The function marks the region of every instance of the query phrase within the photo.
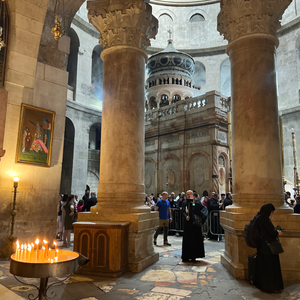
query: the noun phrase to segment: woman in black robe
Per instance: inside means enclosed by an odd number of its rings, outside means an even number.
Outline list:
[[[258,288],[265,292],[274,293],[280,293],[284,288],[281,272],[280,260],[279,259],[279,254],[273,255],[267,243],[276,241],[277,237],[283,233],[280,231],[276,230],[274,226],[269,218],[273,213],[275,211],[275,207],[271,203],[262,206],[259,213],[257,215],[259,216],[256,221],[257,226],[261,237],[257,248],[257,252],[255,278],[254,285]]]
[[[182,255],[181,257],[183,262],[188,262],[189,260],[194,261],[198,258],[202,258],[205,257],[205,253],[202,232],[202,227],[196,227],[193,223],[194,215],[200,216],[201,212],[201,208],[202,204],[198,202],[195,203],[195,199],[188,199],[183,201],[182,206],[182,211],[184,222],[184,230],[182,244]]]

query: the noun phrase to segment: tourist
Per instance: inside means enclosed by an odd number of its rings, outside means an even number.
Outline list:
[[[169,201],[167,200],[168,196],[168,194],[165,190],[162,194],[162,199],[158,200],[156,204],[155,210],[160,212],[159,213],[159,226],[155,232],[154,237],[154,245],[156,245],[158,236],[163,230],[164,236],[164,246],[171,246],[171,245],[168,241],[168,236],[169,218],[171,223],[172,221],[172,214]]]
[[[62,218],[61,223],[62,221],[63,232],[64,230],[64,226],[65,216],[65,212],[63,208],[63,207],[67,202],[68,198],[68,194],[64,194],[61,201]],[[63,236],[64,236],[62,232],[61,239],[62,240],[63,240]]]
[[[182,204],[185,199],[186,201],[186,196],[184,193],[181,197],[180,195],[179,201],[177,201],[177,208],[181,210],[182,208]]]
[[[184,221],[184,230],[182,244],[182,255],[181,257],[183,262],[188,262],[189,260],[194,261],[198,258],[202,258],[205,257],[204,244],[203,242],[202,229],[201,227],[196,227],[193,223],[194,215],[198,215],[200,218],[202,205],[199,201],[195,201],[196,197],[193,197],[193,193],[190,189],[187,193],[187,200],[184,200],[182,208]]]
[[[84,201],[81,199],[80,201],[79,199],[77,206],[76,205],[77,211],[78,212],[82,212],[82,209],[84,205]]]
[[[224,210],[227,206],[228,206],[233,204],[232,197],[231,193],[229,191],[227,194],[226,192],[226,197],[223,203]]]
[[[94,192],[91,193],[91,198],[89,198],[86,200],[82,209],[82,212],[86,211],[90,211],[90,209],[91,207],[96,205],[97,203],[96,193]]]
[[[168,199],[170,203],[170,207],[172,208],[176,208],[176,203],[174,202],[174,198],[170,195],[168,198]]]
[[[155,203],[151,198],[151,196],[146,196],[146,199],[144,204],[152,209],[150,210],[153,211],[155,210]]]
[[[88,202],[89,198],[89,196],[90,190],[86,189],[85,191],[85,195],[81,198],[84,200],[84,204],[86,204]]]
[[[70,239],[71,231],[73,230],[73,226],[72,224],[76,221],[75,216],[76,213],[74,201],[74,195],[70,194],[66,203],[63,207],[62,209],[65,211],[64,230],[64,240],[63,247],[70,247]]]
[[[79,200],[78,199],[78,195],[75,195],[74,200],[75,205],[77,205]]]
[[[296,199],[296,204],[294,208],[294,213],[300,214],[300,196],[298,196],[300,195],[296,196],[295,201]]]
[[[57,228],[56,239],[62,241],[63,239],[63,225],[64,227],[63,220],[63,213],[61,207],[62,209],[62,201],[63,195],[59,195],[59,198],[57,210],[58,214],[57,219]]]
[[[219,203],[219,195],[216,193],[214,193],[212,198],[208,200],[208,206],[207,206],[209,214],[208,219],[209,219],[210,229],[208,233],[208,238],[213,240],[217,240],[219,236],[219,234],[223,234],[223,230],[220,224],[219,214],[211,213],[213,211],[218,211],[221,209],[222,205],[223,204]]]
[[[281,271],[279,256],[278,254],[272,254],[268,243],[274,242],[283,232],[276,230],[269,217],[272,216],[273,212],[275,211],[275,207],[270,203],[269,204],[263,205],[257,215],[259,216],[256,221],[259,232],[261,236],[257,249],[256,267],[255,274],[255,278],[254,282],[255,286],[265,292],[272,293],[280,293],[284,289],[282,276]]]
[[[203,205],[207,207],[208,207],[208,203],[209,199],[207,190],[204,190],[203,193],[203,195],[201,199],[200,200]]]

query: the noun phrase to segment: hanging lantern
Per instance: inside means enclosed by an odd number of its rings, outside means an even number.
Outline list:
[[[51,33],[54,37],[54,38],[57,42],[61,36],[62,37],[64,34],[63,30],[62,32],[60,17],[58,16],[56,16],[55,21],[55,26],[52,28]]]

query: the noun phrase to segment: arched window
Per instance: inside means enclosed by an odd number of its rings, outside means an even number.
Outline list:
[[[72,183],[73,160],[74,148],[74,143],[75,129],[72,121],[68,118],[66,116],[65,125],[63,155],[62,167],[61,176],[60,194],[67,193],[71,193]]]
[[[7,49],[8,37],[8,31],[9,21],[8,14],[7,5],[5,1],[1,1],[0,4],[0,30],[2,30],[0,33],[2,42],[5,44],[1,47],[0,52],[0,87],[4,86],[5,74],[5,66]]]
[[[180,95],[176,94],[172,97],[172,103],[176,103],[176,102],[181,100],[181,99]]]
[[[226,58],[222,63],[220,67],[220,76],[221,94],[222,94],[229,97],[230,95],[231,97],[231,77],[230,62],[229,58]]]
[[[77,73],[78,55],[79,47],[80,45],[78,36],[74,29],[70,28],[69,27],[67,34],[70,38],[70,51],[68,59],[67,71],[69,72],[68,83],[69,87],[74,90],[73,91],[73,100],[75,100],[74,97],[76,94]]]
[[[218,158],[218,163],[219,167],[225,167],[225,159],[221,154]]]
[[[93,93],[94,97],[93,106],[95,106],[99,109],[102,110],[103,93],[103,62],[100,56],[102,51],[103,51],[103,47],[100,43],[99,45],[95,46],[93,50],[92,57],[92,72],[91,76],[92,76],[91,80],[93,88]]]
[[[205,20],[204,16],[198,13],[197,13],[193,15],[192,15],[189,21],[192,22],[200,22],[205,21]]]
[[[195,64],[195,71],[192,78],[194,82],[195,86],[195,88],[200,88],[200,90],[203,89],[203,88],[206,83],[206,69],[203,63],[196,61]]]
[[[151,110],[157,108],[157,103],[155,97],[151,97],[149,101],[149,106]]]
[[[160,107],[161,107],[169,105],[168,96],[164,94],[161,96]]]
[[[100,150],[101,142],[101,125],[100,123],[96,123],[91,126],[89,136],[89,149],[92,150]]]

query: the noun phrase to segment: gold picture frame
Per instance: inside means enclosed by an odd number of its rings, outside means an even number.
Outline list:
[[[55,112],[24,104],[22,104],[21,108],[19,128],[17,147],[16,160],[17,163],[23,163],[36,165],[46,167],[50,167],[51,159],[52,146],[55,116]]]

